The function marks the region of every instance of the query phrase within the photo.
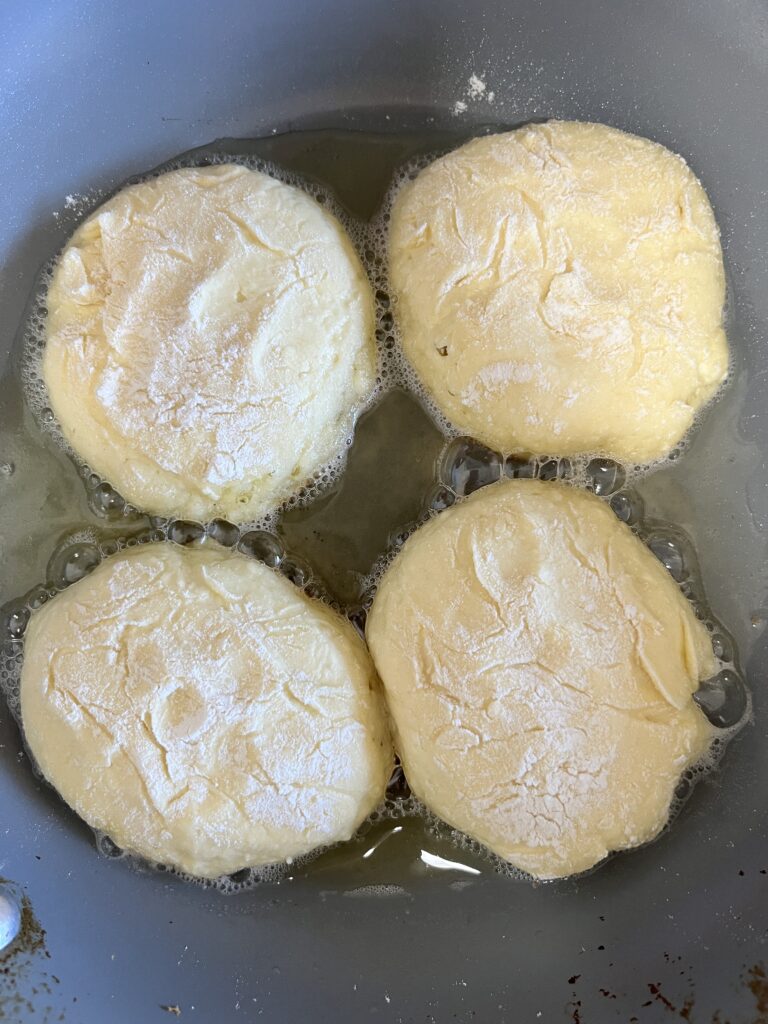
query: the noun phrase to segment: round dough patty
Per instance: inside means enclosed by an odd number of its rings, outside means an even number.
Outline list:
[[[474,837],[515,866],[541,879],[565,876],[591,868],[611,851],[645,843],[664,827],[679,774],[707,752],[713,730],[691,698],[701,679],[713,675],[716,667],[706,632],[661,564],[600,499],[556,483],[509,481],[484,488],[421,528],[407,542],[381,583],[368,620],[367,639],[384,686],[395,729],[395,743],[413,791],[441,818]]]
[[[119,554],[62,593],[32,617],[25,639],[21,687],[21,713],[26,739],[43,773],[64,798],[90,825],[107,833],[120,847],[198,876],[209,877],[301,855],[319,846],[348,838],[383,796],[392,765],[392,752],[374,670],[364,644],[348,622],[264,565],[216,547],[186,549],[160,543]]]
[[[341,225],[312,196],[266,175],[235,164],[173,171],[121,191],[80,226],[61,255],[49,289],[43,374],[52,408],[72,449],[131,503],[151,513],[206,520],[218,515],[244,522],[272,508],[342,450],[356,412],[374,387],[375,361],[373,300],[365,273]]]
[[[682,158],[655,143],[599,124],[555,121],[476,139],[434,162],[398,192],[390,220],[390,274],[405,353],[441,410],[456,426],[499,451],[561,455],[597,452],[622,461],[649,462],[667,454],[686,433],[697,410],[711,398],[728,372],[728,351],[722,324],[725,283],[718,229],[706,193]]]

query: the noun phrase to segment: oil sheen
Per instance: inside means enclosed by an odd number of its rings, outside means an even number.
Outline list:
[[[624,466],[594,456],[572,461],[543,457],[528,461],[490,450],[459,434],[434,408],[401,354],[387,281],[385,232],[396,189],[437,155],[463,142],[468,133],[369,134],[360,132],[314,131],[219,143],[178,156],[144,177],[181,166],[238,161],[304,188],[342,220],[369,274],[377,302],[378,379],[374,396],[358,420],[344,455],[314,474],[274,514],[240,527],[220,520],[204,523],[145,517],[70,451],[48,406],[39,368],[44,339],[45,293],[56,254],[40,253],[43,264],[0,387],[0,599],[3,609],[0,684],[16,718],[25,626],[36,609],[119,549],[158,540],[181,545],[212,540],[233,547],[278,569],[301,588],[328,601],[362,630],[379,577],[406,538],[420,523],[502,476],[558,479],[596,493],[634,530],[664,564],[709,629],[720,672],[700,689],[697,700],[719,732],[710,756],[681,780],[672,818],[698,778],[715,767],[729,738],[749,719],[750,703],[734,639],[712,615],[694,545],[702,525],[681,502],[678,482],[706,472],[707,455],[701,446],[683,443],[663,463],[648,467]],[[398,767],[391,781],[387,799],[350,842],[320,852],[302,862],[244,871],[207,884],[225,892],[312,875],[321,888],[342,889],[347,896],[402,897],[417,876],[438,873],[457,888],[490,871],[523,878],[476,843],[434,818],[414,799]],[[127,858],[107,836],[96,835],[96,846],[105,857]],[[108,197],[103,194],[76,212],[70,229]],[[130,859],[137,870],[167,870]],[[738,381],[726,387],[724,410]]]

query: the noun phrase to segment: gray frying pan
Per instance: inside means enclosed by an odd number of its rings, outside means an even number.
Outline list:
[[[0,9],[0,247],[0,351],[7,366],[0,393],[0,425],[19,422],[19,388],[11,349],[37,269],[61,244],[75,223],[79,198],[104,195],[129,177],[204,143],[319,129],[321,136],[293,136],[273,151],[304,173],[321,171],[343,199],[368,216],[399,156],[468,135],[483,125],[511,125],[552,116],[604,121],[656,139],[685,155],[706,186],[720,222],[730,279],[729,333],[735,356],[734,380],[722,401],[708,413],[681,463],[648,477],[639,490],[649,514],[682,526],[695,543],[710,605],[734,637],[754,698],[754,719],[731,744],[720,770],[696,788],[674,824],[654,845],[610,860],[588,877],[544,886],[512,882],[428,834],[393,837],[366,859],[367,839],[280,883],[228,896],[97,854],[92,835],[30,771],[15,722],[0,704],[0,920],[7,925],[14,900],[22,910],[22,932],[0,959],[0,1020],[132,1024],[139,1021],[387,1022],[690,1021],[740,1024],[768,1020],[768,723],[763,692],[766,684],[768,449],[768,8],[762,0],[412,0],[238,0],[113,4],[94,1],[7,3]],[[47,487],[6,471],[0,479],[0,553],[3,597],[24,591],[59,539],[39,529],[52,515]],[[364,196],[346,159],[350,132],[368,132]],[[73,501],[81,501],[76,471],[68,463]],[[24,530],[7,526],[24,509]],[[440,856],[465,868],[438,868]]]

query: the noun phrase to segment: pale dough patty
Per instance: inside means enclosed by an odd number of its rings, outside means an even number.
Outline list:
[[[368,622],[367,637],[394,721],[396,746],[412,789],[440,818],[477,839],[513,865],[542,879],[565,876],[591,868],[611,851],[643,844],[663,828],[680,774],[708,750],[713,730],[690,696],[716,669],[707,633],[661,564],[600,499],[557,483],[507,481],[483,489],[430,522],[409,539],[380,584]]]
[[[160,543],[118,554],[55,598],[31,619],[25,639],[21,687],[21,713],[26,740],[44,775],[79,815],[123,848],[198,876],[211,877],[304,854],[319,846],[348,838],[382,798],[392,765],[392,752],[373,666],[364,644],[347,621],[264,565],[216,547],[182,549]]]
[[[356,412],[372,390],[375,376],[374,313],[369,283],[344,229],[314,198],[267,175],[234,164],[173,171],[121,191],[80,226],[60,256],[49,291],[43,373],[51,404],[66,438],[81,458],[135,506],[152,513],[206,520],[218,515],[244,522],[273,507],[343,449]]]
[[[711,398],[728,372],[728,351],[722,323],[725,283],[718,229],[706,193],[682,158],[653,142],[598,124],[555,121],[473,140],[431,164],[398,192],[391,215],[390,274],[404,351],[442,412],[460,429],[502,452],[542,453],[565,456],[593,451],[624,461],[647,463],[668,453],[689,429],[696,411]]]

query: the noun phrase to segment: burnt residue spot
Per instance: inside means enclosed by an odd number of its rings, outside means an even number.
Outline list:
[[[35,916],[29,899],[25,894],[21,900],[21,929],[18,941],[27,953],[41,953],[50,960],[50,954],[46,945],[46,932]]]
[[[674,1013],[683,1020],[690,1021],[694,1004],[694,1000],[693,996],[688,996],[680,1007],[676,1006],[661,990],[661,983],[648,983],[648,988],[655,1001],[660,1003],[670,1012]],[[649,1001],[642,1006],[652,1005],[652,1001]],[[668,961],[673,959],[667,956]]]
[[[568,1004],[568,1010],[572,1024],[582,1024],[581,1009],[582,1004],[580,1000],[574,1000]]]
[[[0,1020],[14,1021],[25,1020],[36,1014],[35,1019],[50,1019],[55,986],[61,983],[57,976],[40,970],[40,958],[51,959],[47,948],[45,930],[35,916],[30,900],[26,895],[20,895],[19,900],[21,915],[21,926],[18,936],[0,956]],[[0,879],[3,884],[13,887],[6,879]]]
[[[437,347],[438,354],[442,357],[447,357],[448,353],[448,346]]]
[[[681,1020],[690,1021],[693,1008],[693,997],[691,994],[686,998],[681,1007],[676,1007],[673,1001],[666,996],[662,990],[662,983],[648,981],[648,990],[655,1000],[672,1013],[677,1015]],[[668,962],[674,963],[676,959],[680,960],[679,956],[673,958],[665,953]],[[652,999],[642,1005],[645,1007],[651,1006]]]
[[[746,971],[746,983],[755,1000],[756,1010],[760,1016],[754,1024],[763,1024],[763,1020],[768,1019],[768,979],[765,968],[763,964],[755,964]]]
[[[23,895],[20,902],[21,906],[21,929],[16,939],[11,945],[0,957],[0,974],[7,976],[12,974],[15,961],[23,958],[23,954],[35,954],[40,953],[46,957],[51,958],[46,946],[46,933],[34,915],[31,904],[27,896]]]
[[[615,1002],[612,1012],[619,1016],[633,1008],[636,1014],[630,1018],[621,1017],[630,1024],[646,1020],[647,1016],[643,1011],[654,1006],[664,1019],[672,1017],[694,1024],[704,1024],[700,1006],[695,1009],[693,969],[689,964],[687,970],[679,970],[680,975],[686,978],[686,989],[675,988],[672,998],[662,988],[662,981],[658,980],[644,984],[650,997],[639,1005],[627,1006],[627,993],[606,985],[604,979],[593,979],[603,983],[592,988],[588,974],[574,974],[567,981],[571,987],[570,1000],[566,1011],[572,1024],[579,1024],[583,1018],[590,1020],[590,1005],[577,998],[576,983],[580,981],[579,993],[584,996],[585,990],[589,994],[593,991],[605,1000]],[[765,1003],[758,1006],[762,1015],[748,1024],[768,1024],[768,974],[760,964],[749,971],[750,986],[755,993],[755,986],[760,984]],[[665,951],[660,954],[670,969],[684,964],[682,956]],[[726,1019],[711,1024],[731,1024]]]

